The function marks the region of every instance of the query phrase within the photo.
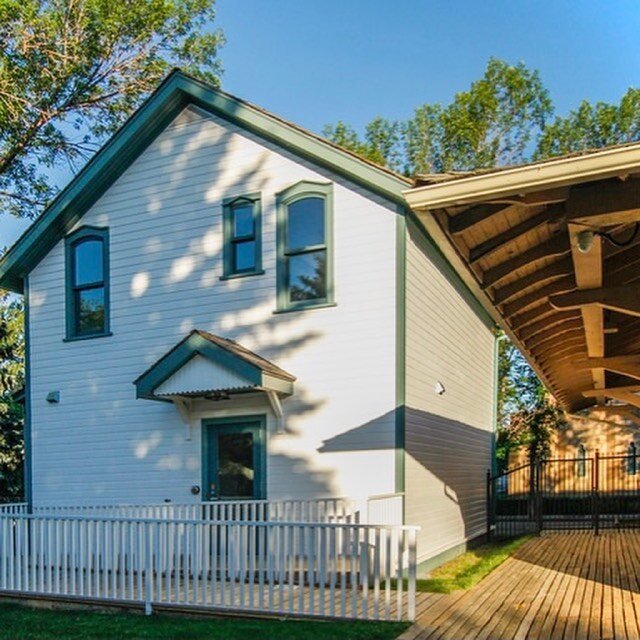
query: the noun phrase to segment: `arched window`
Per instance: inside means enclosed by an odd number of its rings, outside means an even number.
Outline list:
[[[635,475],[637,472],[637,450],[635,442],[631,442],[628,447],[627,452],[627,473],[630,475]]]
[[[330,184],[317,183],[302,181],[277,195],[278,226],[278,310],[292,310],[333,304],[332,232],[332,188]]]
[[[109,329],[108,240],[108,230],[99,228],[83,227],[71,235],[66,240],[67,337],[68,340],[108,335]]]
[[[224,256],[224,266],[223,279],[262,274],[261,257],[261,199],[259,193],[253,193],[223,200]]]
[[[583,444],[578,445],[577,466],[577,475],[580,477],[584,477],[586,474],[586,450]]]

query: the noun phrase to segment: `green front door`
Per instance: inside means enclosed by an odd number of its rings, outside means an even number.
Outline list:
[[[233,418],[203,420],[203,499],[208,500],[242,500],[261,499],[265,497],[265,416],[250,416]]]

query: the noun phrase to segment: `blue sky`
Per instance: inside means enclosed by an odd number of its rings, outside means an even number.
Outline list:
[[[513,62],[521,61],[539,70],[559,113],[565,113],[582,99],[616,101],[629,86],[640,86],[640,3],[634,1],[502,0],[449,1],[399,0],[218,0],[217,25],[225,31],[228,43],[220,52],[224,65],[223,88],[319,133],[324,124],[342,119],[360,127],[377,115],[403,119],[423,102],[446,102],[481,75],[488,59],[491,55]],[[0,246],[11,243],[27,225],[0,214]]]

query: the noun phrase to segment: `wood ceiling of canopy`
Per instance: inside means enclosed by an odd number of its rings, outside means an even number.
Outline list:
[[[496,189],[497,195],[478,189],[479,195],[450,196],[451,203],[440,195],[448,177],[419,179],[415,188],[405,194],[414,210],[441,246],[447,240],[475,281],[472,288],[522,350],[563,407],[571,412],[596,404],[614,403],[640,408],[640,308],[640,147],[637,168],[614,175],[582,177],[578,174],[564,180],[565,184],[543,183],[542,175],[535,186],[513,186],[523,191],[508,194],[505,188]],[[476,178],[498,184],[501,171],[451,177],[452,190]],[[521,168],[529,172],[537,166],[548,172],[546,163]]]

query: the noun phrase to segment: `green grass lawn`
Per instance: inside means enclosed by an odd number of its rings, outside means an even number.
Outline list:
[[[128,613],[100,613],[88,611],[71,611],[30,608],[12,604],[0,604],[0,639],[23,640],[42,640],[139,639],[258,640],[268,639],[281,640],[385,640],[395,638],[408,627],[408,623],[387,623],[356,621],[333,622],[316,621],[228,618],[197,618],[162,615],[145,616]]]
[[[418,579],[417,584],[417,590],[424,592],[450,593],[457,590],[466,590],[473,586],[497,567],[516,551],[531,536],[525,536],[504,542],[488,543],[477,547],[457,557],[434,570],[428,579]]]

